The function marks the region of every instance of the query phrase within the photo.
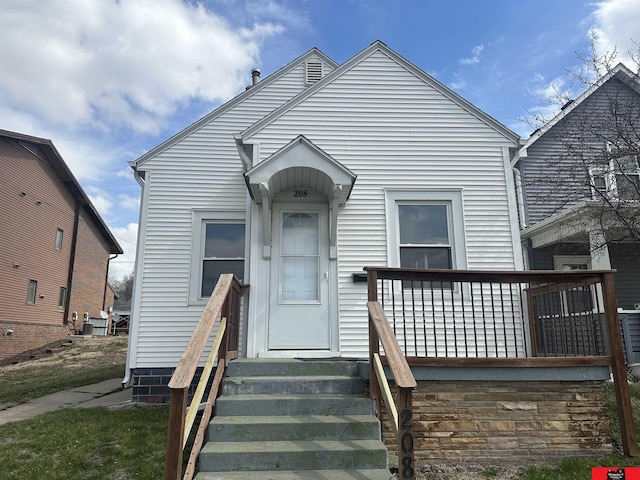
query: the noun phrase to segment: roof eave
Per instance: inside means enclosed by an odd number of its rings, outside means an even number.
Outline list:
[[[158,155],[187,136],[213,120],[217,117],[276,81],[308,57],[317,56],[330,65],[335,68],[338,64],[318,49],[314,47],[279,69],[256,84],[245,90],[226,102],[223,103],[211,112],[190,125],[151,150],[128,164],[134,169],[138,167],[148,160]]]

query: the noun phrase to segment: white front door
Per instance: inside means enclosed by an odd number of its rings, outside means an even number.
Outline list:
[[[328,213],[326,205],[305,204],[301,205],[274,204],[273,209],[272,248],[268,326],[268,351],[330,350],[332,337],[329,304],[329,280]]]

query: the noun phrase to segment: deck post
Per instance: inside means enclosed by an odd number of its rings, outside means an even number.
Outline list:
[[[606,325],[612,361],[612,369],[618,416],[620,424],[623,451],[626,456],[637,456],[637,449],[632,408],[630,398],[620,325],[618,317],[614,285],[614,277],[612,272],[603,273],[602,291],[605,310]]]
[[[398,446],[398,474],[400,479],[413,480],[415,477],[415,459],[414,455],[415,443],[413,433],[413,418],[412,395],[412,389],[399,387],[398,390],[398,435],[397,440]]]
[[[188,388],[182,389],[171,389],[171,397],[167,438],[167,448],[165,458],[165,463],[164,480],[180,480],[182,476],[183,442],[186,421],[185,414],[188,402]]]
[[[369,338],[369,359],[370,397],[376,401],[376,417],[382,422],[382,397],[379,383],[374,372],[374,355],[379,353],[379,345],[380,339],[372,321],[371,314],[369,314],[368,330]],[[372,269],[367,269],[367,277],[368,301],[377,301],[378,297],[377,290],[377,271]]]

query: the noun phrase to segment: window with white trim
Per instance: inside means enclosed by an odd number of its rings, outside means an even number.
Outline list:
[[[239,218],[241,214],[234,212],[213,213],[201,212],[195,212],[194,215],[192,256],[190,282],[190,303],[206,303],[222,273],[234,273],[241,281],[244,277],[245,261],[245,223],[243,218]]]
[[[596,199],[604,197],[617,200],[640,200],[640,156],[636,154],[621,150],[608,143],[607,148],[610,155],[609,165],[605,168],[601,167],[596,167],[589,170],[592,193],[592,198]]]
[[[389,264],[393,267],[445,269],[466,269],[466,262],[463,215],[462,210],[462,190],[428,191],[416,191],[390,190],[386,192],[388,230],[389,234],[388,243]]]

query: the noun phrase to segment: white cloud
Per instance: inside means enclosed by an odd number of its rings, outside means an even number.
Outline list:
[[[459,63],[465,65],[471,64],[475,64],[480,62],[481,55],[485,45],[481,44],[472,48],[472,53],[471,57],[463,58],[459,59]]]
[[[104,218],[108,217],[110,214],[113,206],[113,202],[109,193],[96,186],[89,186],[85,188],[85,192],[100,215]]]
[[[0,78],[0,95],[5,112],[26,112],[50,122],[83,130],[124,128],[138,132],[157,133],[175,110],[194,99],[213,102],[226,100],[235,94],[253,65],[257,64],[261,42],[281,32],[283,27],[273,22],[256,22],[249,28],[234,29],[222,18],[199,4],[195,6],[175,0],[134,0],[87,2],[83,0],[67,0],[61,3],[30,0],[5,0],[0,14],[0,44],[5,46],[0,52],[3,74]]]
[[[605,0],[596,4],[594,13],[595,23],[593,30],[597,38],[596,46],[597,54],[602,55],[617,49],[618,55],[617,61],[625,63],[628,67],[633,68],[629,52],[638,52],[640,39],[640,2],[636,0]]]
[[[112,233],[122,248],[124,253],[120,255],[110,262],[109,275],[116,278],[121,278],[128,274],[132,273],[134,268],[138,227],[138,223],[131,223],[124,227],[111,228]]]
[[[139,197],[135,197],[130,195],[124,194],[119,194],[118,197],[118,206],[121,208],[138,210],[140,201]]]

